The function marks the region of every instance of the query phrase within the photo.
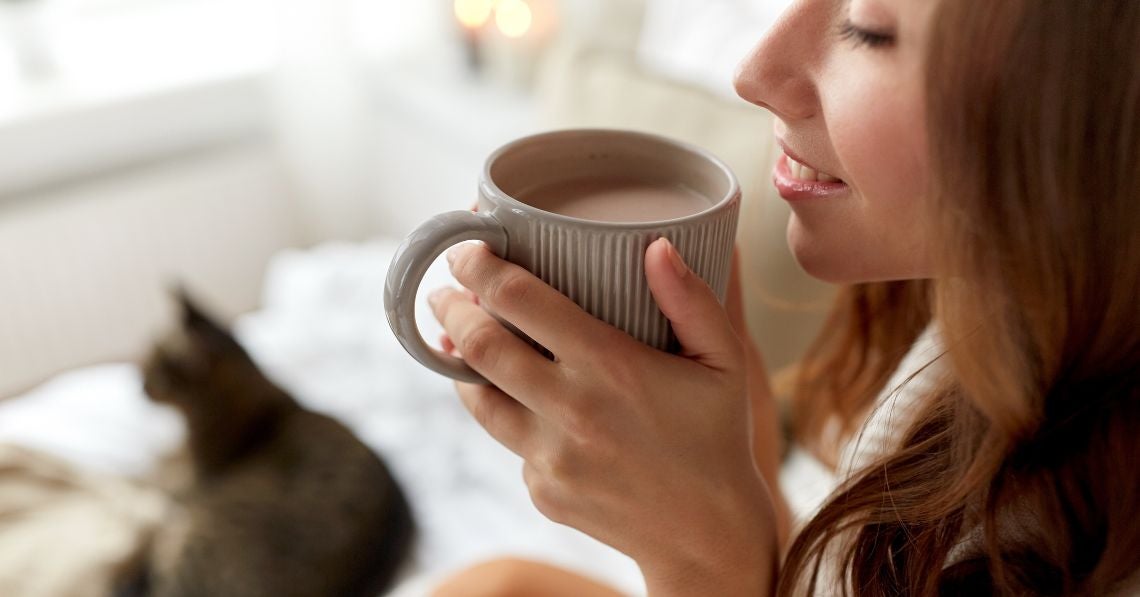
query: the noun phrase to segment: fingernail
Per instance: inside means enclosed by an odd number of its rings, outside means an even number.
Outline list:
[[[459,245],[448,250],[446,254],[446,258],[449,264],[453,265],[457,258],[460,250]]]
[[[669,261],[679,278],[684,278],[691,272],[671,242],[667,239],[663,239],[667,247],[667,256]]]
[[[442,298],[444,293],[445,293],[447,289],[442,288],[431,291],[428,295],[427,298],[428,303],[433,307],[436,307]]]

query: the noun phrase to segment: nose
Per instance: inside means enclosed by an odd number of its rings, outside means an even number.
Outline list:
[[[785,122],[810,118],[819,112],[819,98],[814,78],[826,51],[826,35],[832,16],[828,1],[812,0],[797,0],[780,17],[737,68],[734,83],[737,94],[747,101],[769,110]]]

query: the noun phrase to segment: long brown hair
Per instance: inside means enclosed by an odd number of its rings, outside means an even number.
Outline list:
[[[943,274],[936,282],[860,286],[845,292],[829,326],[806,359],[797,392],[800,411],[822,411],[849,422],[862,415],[899,361],[901,344],[915,339],[926,313],[942,333],[949,380],[925,400],[897,450],[850,478],[803,529],[789,551],[779,593],[838,593],[815,584],[822,565],[832,567],[845,595],[1063,595],[1120,593],[1140,575],[1140,2],[1133,0],[941,0],[927,57],[927,103],[934,179],[929,199],[930,226]],[[800,416],[800,429],[819,433],[823,416]],[[879,323],[858,320],[884,316]]]

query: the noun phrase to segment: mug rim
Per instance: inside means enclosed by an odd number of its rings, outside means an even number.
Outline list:
[[[496,149],[485,161],[480,184],[482,192],[509,203],[514,207],[541,214],[543,218],[571,224],[627,230],[657,229],[666,226],[681,225],[704,219],[722,210],[742,195],[738,179],[725,162],[708,150],[692,144],[653,133],[622,129],[596,128],[567,128],[528,135],[512,141]],[[692,214],[676,218],[638,222],[614,222],[573,217],[541,209],[518,200],[501,189],[493,179],[491,173],[492,167],[503,155],[520,146],[550,137],[585,136],[604,136],[638,137],[646,141],[668,145],[699,157],[711,164],[727,178],[729,186],[725,194],[707,208]]]

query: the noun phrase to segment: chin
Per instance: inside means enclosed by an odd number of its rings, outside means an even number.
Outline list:
[[[852,283],[838,262],[840,260],[831,255],[821,243],[813,241],[802,229],[796,226],[794,222],[789,224],[787,235],[788,246],[801,269],[811,276],[822,281],[834,284]]]
[[[787,241],[789,248],[800,267],[811,276],[827,283],[841,285],[923,279],[932,277],[931,272],[923,266],[918,249],[908,252],[907,256],[916,259],[883,259],[883,251],[867,251],[868,244],[840,234],[828,234],[808,228],[793,214],[787,227]]]
[[[844,246],[843,239],[840,235],[824,234],[805,227],[800,219],[793,213],[787,228],[787,241],[789,248],[800,267],[811,276],[827,283],[845,285],[881,281],[879,277],[871,275],[863,258],[862,251],[855,247]]]

